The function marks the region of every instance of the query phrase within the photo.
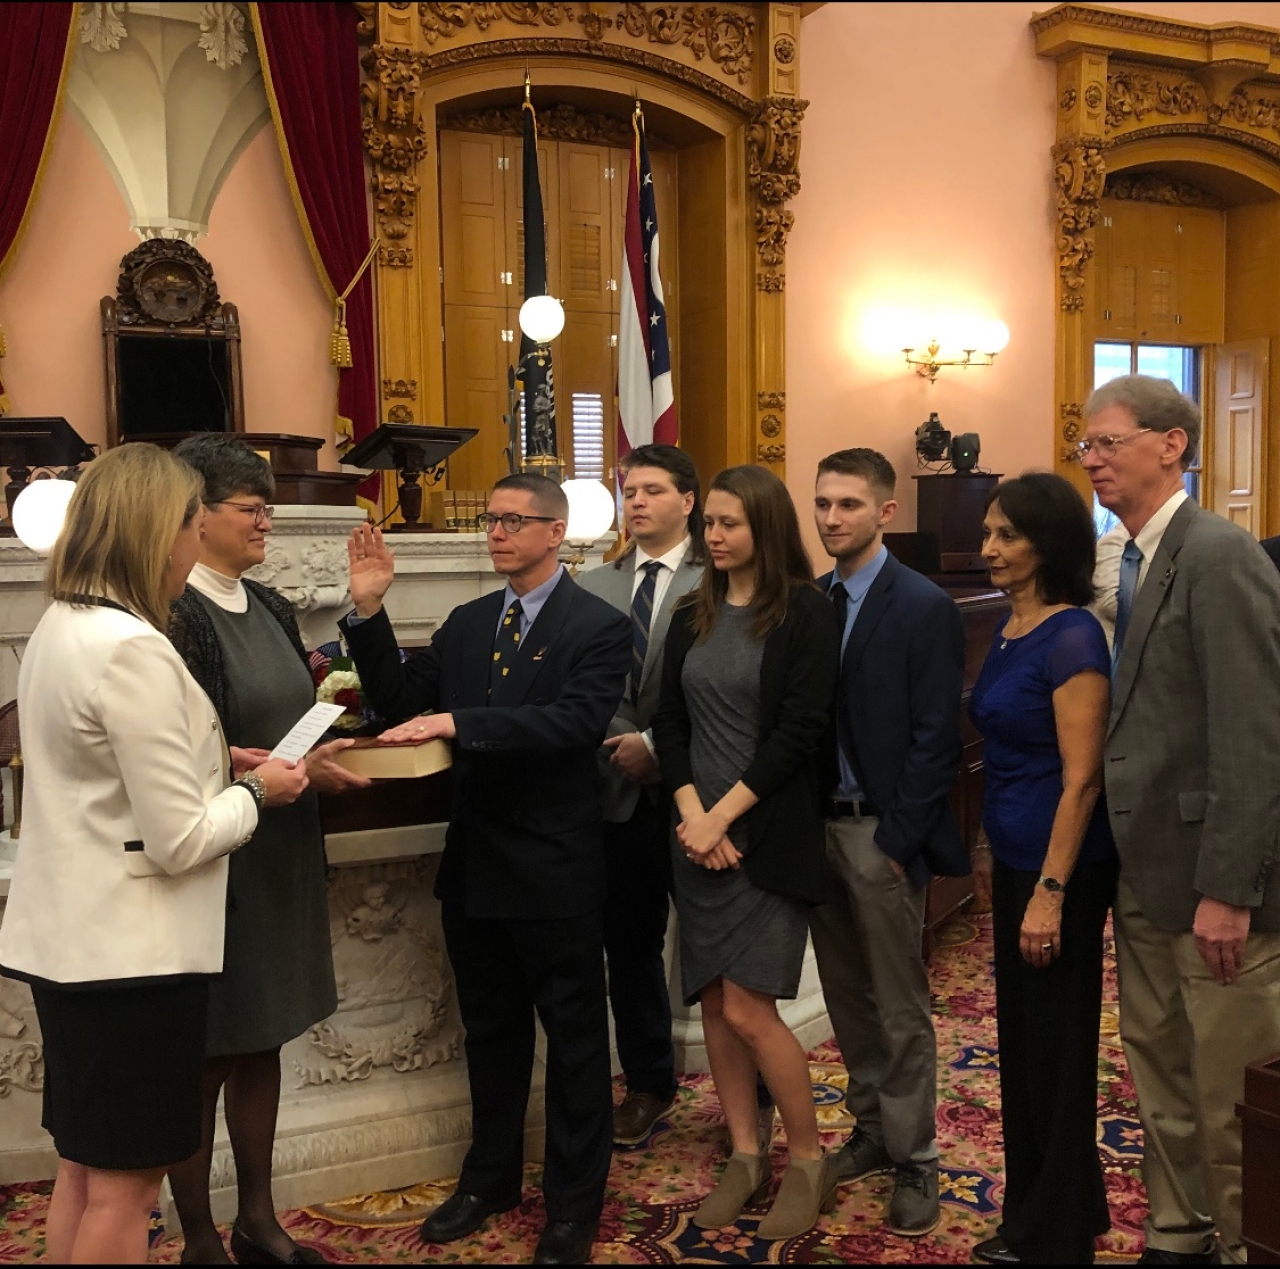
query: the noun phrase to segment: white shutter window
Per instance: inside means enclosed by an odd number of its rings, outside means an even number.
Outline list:
[[[572,393],[573,457],[573,470],[575,478],[604,481],[605,462],[604,403],[601,395],[594,393]]]

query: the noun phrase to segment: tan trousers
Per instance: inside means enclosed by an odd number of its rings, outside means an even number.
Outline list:
[[[1245,1065],[1280,1053],[1280,933],[1255,933],[1247,940],[1243,972],[1234,985],[1217,984],[1197,950],[1192,933],[1169,934],[1157,928],[1143,914],[1122,875],[1114,910],[1120,996],[1120,1031],[1137,1094],[1144,1137],[1143,1173],[1150,1210],[1145,1226],[1147,1248],[1186,1254],[1208,1249],[1216,1226],[1223,1261],[1245,1263],[1241,1229],[1241,1131],[1234,1105],[1242,1098]]]

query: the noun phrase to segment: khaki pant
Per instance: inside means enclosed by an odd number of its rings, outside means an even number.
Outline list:
[[[921,954],[926,890],[897,875],[873,838],[879,821],[871,817],[828,820],[826,854],[839,882],[828,903],[810,911],[810,929],[827,1007],[848,1075],[846,1106],[869,1137],[883,1142],[894,1163],[925,1162],[938,1158],[935,1138],[936,1052],[928,977]]]
[[[1241,1131],[1234,1105],[1242,1098],[1245,1065],[1280,1053],[1280,933],[1257,933],[1247,939],[1243,971],[1234,985],[1217,984],[1197,950],[1192,933],[1169,934],[1157,928],[1144,915],[1122,875],[1114,911],[1120,994],[1120,1031],[1138,1099],[1145,1144],[1143,1172],[1150,1207],[1145,1229],[1148,1248],[1184,1254],[1206,1250],[1216,1226],[1224,1261],[1244,1264],[1241,1228]]]

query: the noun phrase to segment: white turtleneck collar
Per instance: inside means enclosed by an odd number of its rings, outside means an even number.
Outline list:
[[[243,613],[248,610],[249,602],[248,593],[240,578],[230,578],[200,563],[196,563],[189,576],[189,584],[201,594],[228,612]]]

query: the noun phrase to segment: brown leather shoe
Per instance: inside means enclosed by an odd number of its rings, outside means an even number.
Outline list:
[[[676,1097],[664,1099],[645,1093],[629,1092],[622,1103],[613,1112],[613,1138],[615,1145],[634,1146],[646,1141],[658,1120],[674,1105]]]

